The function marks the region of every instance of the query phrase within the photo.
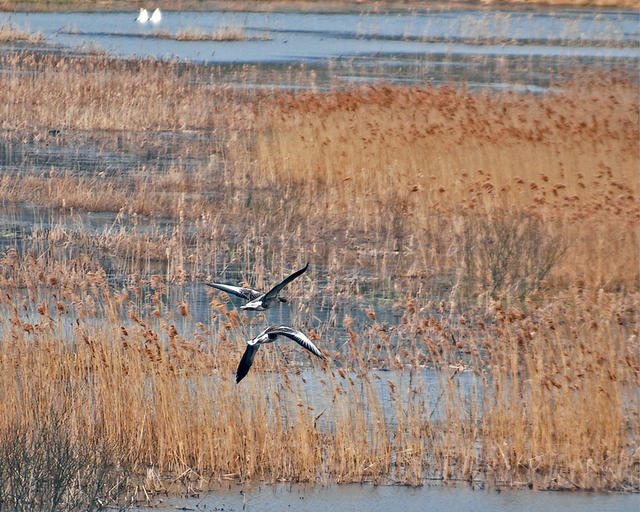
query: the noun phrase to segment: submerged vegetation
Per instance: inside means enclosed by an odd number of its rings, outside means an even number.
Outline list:
[[[6,409],[0,420],[0,454],[56,436],[61,450],[81,446],[68,461],[74,476],[53,494],[68,502],[81,495],[86,505],[116,499],[125,489],[141,498],[179,485],[199,489],[215,481],[394,482],[419,485],[428,479],[551,489],[640,490],[640,351],[638,342],[639,282],[638,83],[624,74],[573,76],[546,94],[474,93],[455,85],[437,88],[378,85],[292,93],[235,89],[225,84],[243,78],[207,68],[167,63],[20,53],[1,56],[6,73],[0,74],[0,155],[6,168],[0,179],[3,215],[20,227],[18,209],[39,205],[30,229],[4,232],[0,274],[0,389]],[[222,293],[207,290],[204,322],[193,313],[206,293],[191,286],[227,274],[261,289],[310,260],[309,272],[287,286],[291,319],[330,357],[310,363],[291,347],[260,352],[249,375],[236,387],[233,376],[246,339],[263,329],[264,317],[238,312]],[[8,476],[30,461],[7,456],[1,470],[0,508],[22,492]],[[38,167],[33,153],[52,146],[63,155],[75,154],[80,164]],[[94,169],[79,158],[111,154],[116,164]],[[90,211],[108,217],[104,229],[95,229]],[[33,475],[42,463],[29,450]]]

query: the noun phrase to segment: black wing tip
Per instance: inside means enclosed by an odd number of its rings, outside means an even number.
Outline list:
[[[307,262],[304,267],[301,267],[301,268],[297,270],[292,274],[290,275],[295,275],[296,277],[306,272],[309,266],[309,262]]]
[[[237,370],[235,379],[237,384],[238,383],[245,378],[244,377],[248,374],[248,373],[250,366],[248,367],[244,367],[244,366],[241,361],[241,363]]]
[[[318,351],[318,353],[317,353],[310,351],[313,355],[315,355],[321,359],[324,360],[326,359],[325,355],[323,354],[321,349],[317,347],[316,347]]]
[[[309,262],[307,262],[305,266],[297,270],[290,275],[289,278],[294,278],[299,276],[306,272],[309,266]]]
[[[236,375],[236,383],[239,383],[247,374],[252,366],[254,357],[258,347],[249,345],[246,349],[241,359],[237,368]]]

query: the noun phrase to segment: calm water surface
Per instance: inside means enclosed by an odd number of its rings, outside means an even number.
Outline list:
[[[471,489],[467,487],[443,487],[438,485],[415,488],[395,486],[348,485],[310,488],[300,485],[278,485],[252,488],[243,495],[238,487],[218,491],[196,498],[168,499],[151,510],[166,511],[184,510],[205,511],[273,511],[294,510],[314,512],[329,511],[353,512],[402,511],[410,512],[435,511],[498,512],[571,512],[575,511],[612,512],[630,512],[640,510],[640,495],[538,492],[526,490],[497,492]],[[138,511],[150,510],[141,507]]]
[[[207,64],[275,66],[302,65],[317,72],[320,84],[337,79],[348,81],[376,81],[381,79],[403,83],[441,82],[464,79],[473,87],[504,87],[505,83],[520,82],[519,87],[537,90],[548,85],[549,71],[586,69],[590,67],[636,69],[640,58],[640,13],[632,11],[572,9],[508,11],[493,10],[432,10],[427,12],[375,14],[337,13],[294,13],[165,12],[158,25],[135,23],[136,12],[94,13],[61,12],[57,13],[0,13],[0,24],[9,22],[23,29],[42,32],[48,44],[77,49],[90,45],[119,57],[174,58]],[[177,41],[173,38],[181,31],[198,31],[208,33],[229,27],[242,28],[247,39],[241,41]],[[252,86],[274,85],[256,79]]]

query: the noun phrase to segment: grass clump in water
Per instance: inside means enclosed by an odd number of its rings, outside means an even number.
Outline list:
[[[15,25],[6,22],[0,25],[0,42],[25,42],[31,44],[42,44],[44,41],[44,35],[40,32],[35,33],[17,28]]]

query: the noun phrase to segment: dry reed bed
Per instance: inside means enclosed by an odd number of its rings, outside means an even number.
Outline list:
[[[134,475],[149,471],[157,477],[135,483],[157,491],[177,477],[185,485],[200,487],[212,478],[279,481],[397,481],[416,485],[425,477],[513,485],[521,481],[541,488],[637,489],[640,484],[637,466],[640,435],[637,408],[640,362],[637,341],[638,294],[623,298],[597,289],[572,287],[545,308],[529,304],[530,312],[503,309],[497,302],[484,318],[441,320],[409,303],[395,331],[396,342],[390,343],[388,331],[369,310],[370,324],[357,333],[345,321],[351,340],[341,352],[327,339],[318,342],[333,358],[320,366],[320,392],[331,398],[329,407],[321,411],[309,407],[305,385],[291,370],[293,350],[260,352],[254,371],[238,390],[232,376],[245,339],[248,319],[211,295],[211,324],[192,326],[188,303],[179,303],[174,311],[165,305],[166,283],[158,277],[146,283],[132,278],[127,285],[114,289],[92,259],[47,259],[46,255],[21,257],[11,249],[2,258],[1,388],[6,409],[1,421],[2,432],[16,424],[38,426],[63,412],[69,429],[118,447],[122,466],[131,467]],[[392,380],[380,383],[390,388],[392,413],[384,408],[372,364],[409,370],[412,378],[403,387]],[[427,383],[420,369],[425,364],[437,370],[438,385]],[[471,384],[460,386],[460,373],[473,370]],[[437,416],[429,401],[440,394]]]
[[[217,83],[205,70],[151,62],[115,63],[105,59],[14,56],[9,65],[43,74],[22,82],[13,74],[0,75],[1,123],[15,134],[38,133],[61,125],[65,130],[118,130],[128,137],[152,137],[155,129],[224,130],[215,161],[193,171],[177,163],[167,174],[147,168],[117,180],[66,173],[4,175],[0,182],[2,201],[117,212],[120,220],[98,237],[83,232],[82,222],[45,226],[2,257],[0,388],[7,404],[0,428],[5,433],[18,423],[33,431],[64,414],[71,437],[81,432],[116,448],[121,466],[147,478],[134,480],[150,492],[179,481],[188,486],[203,486],[210,478],[279,481],[397,481],[417,485],[427,477],[512,485],[522,482],[541,488],[639,489],[640,438],[637,397],[640,361],[638,350],[638,120],[637,85],[622,75],[577,77],[561,93],[533,96],[471,94],[463,89],[379,87],[298,95],[240,93]],[[291,268],[309,258],[316,269],[287,288],[296,325],[306,325],[309,300],[335,301],[363,291],[362,274],[373,275],[402,313],[396,324],[380,323],[371,309],[365,326],[344,319],[347,341],[335,338],[334,315],[308,327],[331,360],[316,367],[322,393],[331,400],[326,410],[309,409],[303,375],[294,375],[295,349],[262,350],[240,394],[232,376],[247,333],[260,327],[211,294],[209,325],[194,325],[188,295],[176,308],[166,305],[168,283],[218,276],[221,268],[237,264],[255,287],[272,282],[275,269]],[[96,248],[119,254],[114,269],[124,284],[112,285],[94,256]],[[380,380],[373,367],[410,372],[408,384]],[[162,263],[162,275],[138,276],[152,258]],[[175,223],[169,233],[153,226],[159,215]],[[389,388],[392,423],[378,386]],[[423,365],[436,371],[437,386],[424,377]],[[151,230],[137,230],[141,215],[148,215]],[[466,369],[475,376],[462,385]]]
[[[175,62],[165,63],[151,60],[121,61],[104,56],[74,57],[25,52],[8,54],[1,57],[2,66],[15,72],[3,77],[2,99],[7,101],[2,110],[3,129],[26,130],[31,133],[46,127],[61,130],[83,130],[148,131],[195,128],[212,130],[237,118],[244,119],[242,112],[243,104],[233,99],[252,95],[232,90],[223,84],[218,84],[218,73],[216,69],[189,66]],[[240,71],[236,78],[242,80]]]
[[[619,287],[638,282],[637,226],[640,215],[638,204],[638,85],[615,75],[605,77],[596,75],[563,83],[564,92],[536,97],[507,94],[476,94],[457,88],[414,88],[385,86],[325,93],[280,94],[258,119],[258,151],[260,172],[255,172],[255,182],[288,187],[295,196],[319,209],[324,217],[335,217],[344,228],[372,236],[388,226],[406,244],[407,239],[429,240],[437,236],[431,221],[443,214],[451,218],[450,233],[483,217],[491,219],[499,212],[523,212],[541,219],[551,233],[561,233],[569,248],[555,276],[566,283],[578,278],[607,282]],[[621,255],[621,259],[610,258],[611,253]]]
[[[561,288],[578,279],[613,288],[637,286],[639,265],[637,248],[638,199],[638,120],[637,85],[624,75],[577,77],[561,84],[564,91],[537,96],[508,94],[473,94],[461,88],[412,88],[384,86],[322,93],[246,93],[226,87],[214,70],[146,61],[122,63],[103,58],[34,57],[27,54],[7,57],[6,65],[18,72],[2,76],[2,126],[16,137],[54,130],[112,130],[123,136],[104,141],[105,149],[118,150],[119,140],[127,139],[129,148],[153,146],[153,130],[213,130],[216,141],[210,145],[210,158],[194,171],[177,161],[170,171],[158,176],[150,165],[123,181],[62,175],[24,178],[3,176],[2,196],[9,200],[197,220],[202,216],[218,219],[211,240],[260,239],[275,230],[288,233],[288,246],[304,247],[308,258],[329,262],[331,269],[356,265],[371,268],[391,286],[391,275],[412,278],[455,274],[461,267],[468,270],[453,285],[479,280],[485,292],[487,277],[469,265],[485,247],[472,236],[499,231],[516,234],[524,228],[504,220],[517,217],[537,226],[534,234],[549,245],[537,264],[547,283]],[[560,252],[548,275],[544,275],[545,259]],[[17,71],[39,71],[28,81]],[[203,156],[203,148],[194,144],[193,154]],[[91,192],[98,187],[102,192],[98,198]],[[273,259],[282,259],[278,248]]]

